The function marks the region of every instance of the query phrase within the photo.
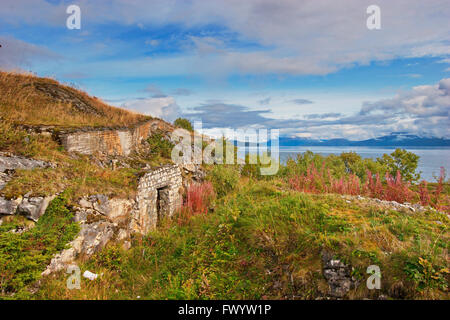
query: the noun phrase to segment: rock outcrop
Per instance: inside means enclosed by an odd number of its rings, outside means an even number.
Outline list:
[[[55,196],[41,197],[30,197],[26,195],[25,196],[10,200],[0,197],[0,217],[3,215],[10,215],[19,214],[24,216],[30,220],[37,222],[40,217],[44,214],[51,200],[55,199]]]
[[[75,213],[75,220],[80,224],[81,230],[75,239],[69,243],[69,248],[55,255],[46,269],[42,274],[47,275],[65,269],[79,257],[88,258],[106,246],[111,241],[122,242],[123,247],[128,249],[130,246],[130,238],[129,221],[133,210],[135,210],[135,201],[123,199],[110,199],[104,195],[94,195],[81,199]]]
[[[55,165],[51,163],[39,160],[36,160],[14,155],[8,153],[0,152],[0,191],[5,187],[7,183],[11,180],[15,170],[19,169],[26,170],[30,170],[36,168],[42,168],[55,167]]]
[[[66,269],[80,255],[88,257],[102,249],[113,237],[117,228],[115,224],[105,221],[100,221],[88,224],[81,224],[81,230],[76,239],[69,244],[70,248],[64,250],[60,253],[56,254],[42,275],[48,275],[54,272]]]
[[[0,197],[0,220],[2,215],[9,215],[20,214],[35,222],[44,214],[47,207],[50,202],[55,196],[45,197],[31,197],[28,195],[27,195],[13,199],[7,199],[3,197]],[[2,190],[7,183],[12,179],[15,170],[19,169],[24,170],[29,170],[37,168],[44,168],[55,167],[55,165],[51,163],[39,160],[35,160],[6,153],[0,153],[0,190]]]
[[[124,223],[132,216],[132,212],[136,209],[136,201],[134,200],[109,198],[104,195],[95,195],[81,199],[79,203],[80,207],[75,215],[76,221],[81,222],[85,222],[90,217],[97,215],[101,215],[106,219],[112,222],[119,223]]]
[[[20,169],[28,170],[36,168],[41,168],[54,167],[54,165],[48,162],[37,160],[27,158],[6,153],[0,152],[0,172],[5,172],[9,170],[13,170]]]
[[[425,207],[417,203],[413,204],[405,202],[406,203],[401,203],[394,201],[381,200],[376,198],[362,197],[364,196],[341,195],[341,198],[345,199],[349,204],[352,201],[360,201],[367,204],[372,205],[376,207],[388,210],[392,209],[398,211],[406,212],[410,213],[430,211],[438,212],[447,215],[450,219],[450,214],[436,210],[436,209],[429,206]]]
[[[333,298],[343,298],[351,289],[355,289],[358,285],[358,281],[351,275],[352,271],[351,267],[345,264],[340,260],[335,258],[333,253],[328,251],[322,251],[323,274],[329,285],[329,295]]]

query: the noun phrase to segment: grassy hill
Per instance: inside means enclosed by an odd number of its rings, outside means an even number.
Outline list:
[[[93,271],[103,275],[95,281],[83,281],[80,290],[68,290],[65,285],[66,274],[62,272],[55,277],[45,279],[37,297],[44,299],[150,299],[315,299],[327,296],[328,285],[323,275],[321,253],[325,250],[331,251],[339,259],[352,266],[352,274],[361,284],[349,292],[348,298],[353,299],[388,297],[392,299],[448,299],[448,260],[447,252],[449,241],[448,227],[449,221],[446,216],[432,211],[410,215],[393,209],[385,210],[359,202],[348,202],[337,195],[310,195],[290,190],[283,180],[258,181],[242,178],[235,189],[217,202],[214,211],[185,219],[181,216],[168,220],[157,230],[142,238],[136,238],[130,251],[125,251],[118,246],[110,246],[89,261],[80,262],[81,269]],[[365,281],[369,276],[365,271],[370,264],[381,267],[381,290],[368,290]]]
[[[109,162],[110,158],[69,154],[51,136],[36,134],[26,128],[30,127],[51,126],[59,128],[108,127],[129,127],[150,119],[151,117],[107,105],[99,99],[84,92],[62,84],[52,79],[0,71],[0,151],[51,162],[56,165],[52,168],[29,170],[16,170],[14,177],[1,192],[6,198],[13,198],[28,193],[37,196],[49,195],[66,189],[70,190],[72,200],[84,195],[102,193],[112,196],[133,197],[140,169],[148,164],[154,166],[170,160],[158,153],[133,153],[128,159],[123,159],[117,170],[113,170]],[[150,138],[149,145],[153,142]]]
[[[149,119],[151,117],[107,105],[98,98],[90,96],[86,93],[60,83],[50,78],[42,78],[31,75],[4,72],[0,72],[0,117],[13,123],[25,125],[38,125],[72,127],[81,127],[88,126],[97,127],[101,126],[110,127],[129,126]]]
[[[81,257],[77,262],[82,271],[88,270],[101,275],[94,281],[82,279],[81,290],[69,290],[66,286],[67,274],[63,272],[40,279],[40,275],[54,253],[59,251],[78,233],[78,224],[72,220],[72,205],[83,196],[97,194],[125,198],[134,198],[139,176],[147,165],[154,166],[170,161],[171,142],[164,140],[165,133],[157,133],[148,138],[143,148],[120,160],[118,166],[112,167],[110,158],[67,153],[52,137],[31,132],[21,125],[68,127],[130,126],[150,118],[110,106],[83,92],[44,78],[0,72],[0,151],[52,162],[54,166],[29,170],[17,170],[1,193],[6,199],[28,194],[37,196],[51,195],[64,190],[34,227],[20,234],[10,231],[28,227],[30,222],[19,216],[7,217],[0,226],[0,298],[87,299],[168,299],[314,299],[328,297],[328,284],[324,276],[323,253],[328,252],[350,267],[351,275],[360,284],[345,297],[353,299],[386,297],[394,299],[448,299],[449,262],[448,253],[450,241],[448,211],[450,207],[450,185],[443,178],[437,183],[412,184],[389,175],[395,167],[365,159],[350,153],[327,157],[306,153],[282,165],[276,176],[260,176],[259,165],[213,165],[206,167],[207,177],[202,185],[187,188],[183,206],[173,219],[164,220],[158,229],[145,236],[135,236],[128,252],[114,242],[88,260]],[[384,207],[365,200],[347,200],[341,196],[350,195],[426,205],[425,210],[404,210],[394,206]],[[368,265],[377,265],[381,268],[382,285],[380,290],[368,290],[365,284]]]

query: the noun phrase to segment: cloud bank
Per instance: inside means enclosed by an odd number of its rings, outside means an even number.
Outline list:
[[[181,112],[180,108],[173,97],[152,97],[150,98],[145,98],[137,99],[125,102],[121,106],[121,107],[141,113],[155,117],[163,119],[167,121],[172,122],[179,116]]]
[[[448,60],[450,53],[450,45],[448,41],[450,9],[447,0],[378,0],[377,4],[381,9],[381,30],[368,30],[366,26],[366,8],[373,3],[367,0],[328,1],[324,0],[306,1],[278,0],[226,0],[190,0],[155,1],[139,0],[103,0],[95,1],[79,0],[84,22],[91,27],[112,24],[123,26],[137,26],[144,31],[146,27],[178,26],[187,33],[175,42],[172,49],[181,50],[186,59],[175,61],[175,69],[208,75],[213,69],[215,73],[312,75],[324,75],[357,65],[366,65],[373,61],[385,61],[401,57],[441,57]],[[64,27],[66,17],[64,4],[39,0],[3,0],[0,20],[13,26],[18,21],[31,25],[45,25],[55,27]],[[191,30],[207,29],[193,36]],[[148,68],[142,67],[143,72],[149,72],[154,66]],[[161,59],[154,57],[156,63]]]
[[[185,113],[186,118],[203,120],[203,128],[255,128],[264,127],[280,129],[282,134],[293,136],[311,136],[324,139],[344,137],[353,140],[359,140],[389,134],[396,131],[405,131],[422,136],[432,136],[450,138],[450,78],[440,80],[438,84],[418,86],[409,91],[398,94],[391,99],[363,103],[359,112],[352,115],[336,113],[309,114],[297,119],[277,119],[272,115],[270,110],[253,110],[245,106],[220,103],[214,103],[204,104],[193,108],[193,112]]]
[[[0,36],[0,69],[5,70],[19,70],[31,67],[35,63],[41,61],[47,61],[60,58],[59,56],[44,47],[35,45],[10,37]]]

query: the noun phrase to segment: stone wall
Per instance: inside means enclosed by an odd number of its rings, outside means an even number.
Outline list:
[[[180,168],[174,165],[159,168],[144,175],[140,180],[138,188],[138,194],[136,200],[108,198],[104,195],[95,195],[83,198],[79,201],[79,205],[76,209],[75,220],[81,225],[81,230],[76,239],[69,244],[69,248],[55,255],[46,269],[42,274],[47,275],[64,269],[74,262],[76,258],[82,256],[86,258],[99,251],[110,241],[122,242],[125,249],[131,247],[130,236],[134,232],[144,234],[156,227],[159,219],[165,216],[171,216],[181,204],[182,198],[180,191],[182,184],[182,178]]]
[[[77,152],[83,154],[89,154],[100,153],[108,155],[122,156],[126,156],[138,147],[142,140],[147,138],[153,132],[159,129],[167,131],[171,129],[170,125],[160,120],[156,119],[138,125],[132,128],[126,128],[116,129],[106,128],[98,129],[86,128],[78,131],[70,132],[63,132],[58,133],[58,138],[66,150],[70,152]]]
[[[176,165],[169,165],[147,173],[140,179],[138,187],[136,201],[138,208],[134,213],[131,222],[130,227],[132,231],[144,234],[157,226],[159,220],[165,216],[172,216],[176,209],[180,207],[182,202],[181,190],[182,186],[182,177],[180,168]]]

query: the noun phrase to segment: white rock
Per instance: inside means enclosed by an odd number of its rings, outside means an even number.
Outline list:
[[[93,280],[97,279],[98,275],[98,274],[93,273],[87,270],[83,273],[83,277],[88,279],[92,281]]]

